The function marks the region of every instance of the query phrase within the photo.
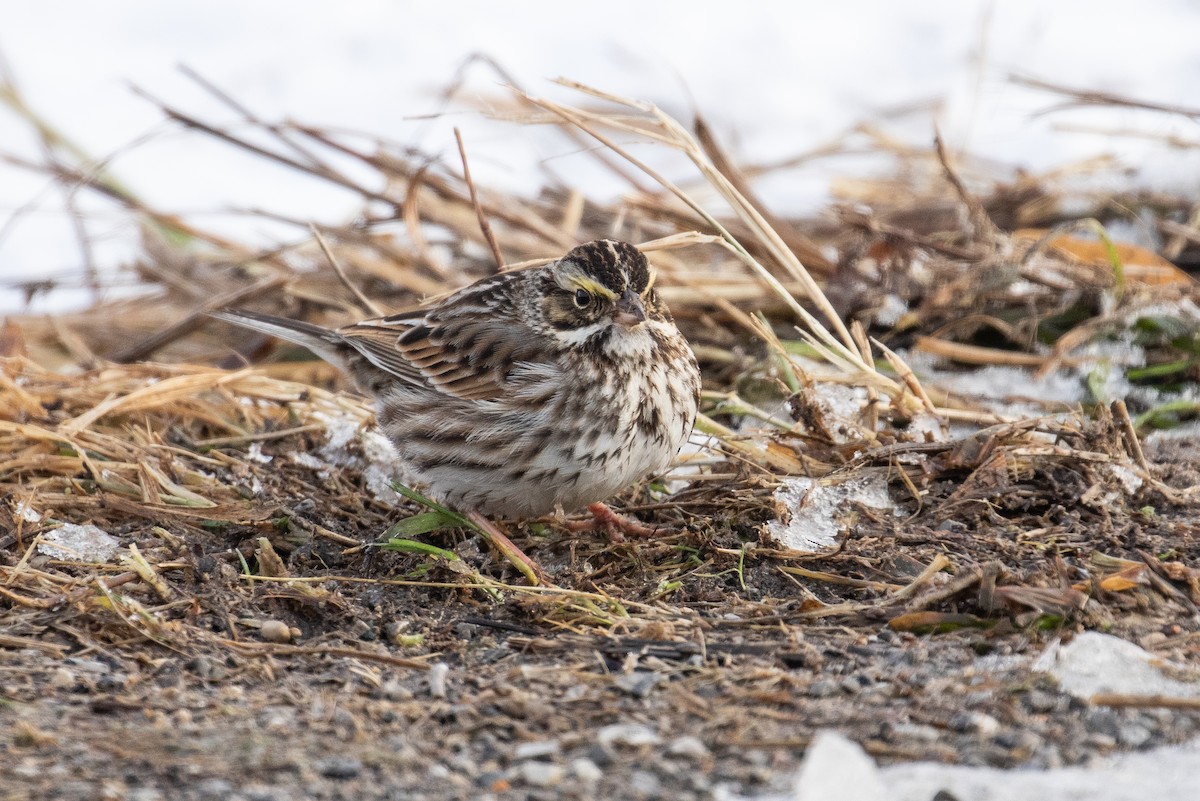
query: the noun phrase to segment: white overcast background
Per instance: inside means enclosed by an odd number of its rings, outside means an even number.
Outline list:
[[[1183,117],[1102,108],[1042,115],[1059,100],[1012,84],[1012,72],[1166,104],[1200,106],[1200,4],[1186,0],[1130,3],[1117,0],[942,0],[938,2],[660,2],[552,3],[434,2],[242,2],[238,0],[61,2],[7,3],[0,27],[0,54],[28,103],[93,157],[107,159],[114,176],[157,209],[188,214],[201,226],[266,245],[282,232],[229,210],[266,208],[304,219],[336,221],[356,211],[357,198],[244,156],[164,121],[158,110],[131,90],[132,85],[206,120],[231,123],[236,117],[177,70],[185,63],[261,116],[371,132],[437,154],[455,154],[451,128],[461,127],[479,184],[532,191],[550,172],[596,196],[617,190],[566,142],[439,102],[439,95],[471,54],[487,53],[533,93],[570,97],[548,81],[561,75],[624,95],[652,101],[685,119],[699,108],[738,160],[760,164],[807,151],[860,122],[885,117],[884,128],[912,144],[928,144],[936,122],[953,148],[1003,164],[1037,170],[1105,153],[1133,170],[1121,180],[1200,195],[1200,149],[1170,148],[1162,136],[1200,143],[1200,125]],[[0,314],[24,308],[16,279],[79,275],[83,260],[60,192],[43,178],[0,160]],[[784,213],[811,210],[822,202],[829,181],[855,165],[835,158],[787,173],[765,188],[772,205]],[[127,217],[107,212],[89,219],[99,263],[114,264],[137,252],[137,230]],[[0,108],[0,154],[38,160],[41,147],[26,125]],[[467,96],[501,97],[496,74],[478,64],[468,71]],[[85,293],[65,293],[34,305],[37,311],[88,301]],[[80,193],[79,205],[94,212],[111,208]],[[891,112],[914,105],[924,110],[897,119]]]

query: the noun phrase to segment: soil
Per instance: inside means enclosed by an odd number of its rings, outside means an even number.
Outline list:
[[[641,487],[614,504],[663,528],[654,539],[616,542],[601,532],[568,533],[557,523],[507,525],[512,539],[543,567],[559,591],[532,588],[471,531],[437,531],[420,538],[455,552],[460,559],[377,547],[390,523],[418,509],[375,500],[358,457],[331,475],[299,463],[289,454],[321,447],[321,432],[307,431],[261,442],[252,460],[246,443],[201,449],[193,420],[160,442],[186,460],[206,459],[214,483],[252,497],[201,509],[142,502],[73,478],[76,495],[33,494],[32,503],[61,521],[95,522],[140,553],[162,581],[157,590],[124,565],[55,561],[37,552],[10,490],[0,540],[6,576],[0,655],[0,788],[5,799],[698,799],[786,792],[813,733],[827,727],[843,732],[883,763],[912,760],[1027,768],[1087,763],[1119,750],[1148,749],[1193,738],[1200,724],[1195,711],[1095,706],[1073,699],[1028,665],[1052,640],[1090,628],[1116,633],[1184,666],[1200,663],[1195,565],[1200,561],[1197,507],[1149,486],[1119,494],[1102,466],[1063,456],[1020,460],[1021,437],[1002,431],[972,466],[965,447],[922,450],[915,458],[926,477],[914,484],[893,471],[895,452],[856,460],[854,470],[889,471],[897,513],[848,509],[843,542],[831,553],[803,555],[779,550],[763,533],[777,479],[732,462],[727,480],[700,482],[664,503]],[[1195,449],[1174,439],[1148,449],[1164,487],[1190,485],[1200,469]],[[1075,432],[1080,452],[1111,446],[1113,431],[1095,426]],[[1129,584],[1103,581],[1120,572]]]

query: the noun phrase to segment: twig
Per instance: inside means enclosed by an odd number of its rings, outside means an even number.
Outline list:
[[[471,202],[476,214],[482,234],[492,250],[498,272],[502,272],[505,267],[505,262],[488,220],[479,201],[476,188],[471,176],[466,151],[460,130],[455,126],[454,131],[463,167],[464,178],[469,191]]]
[[[907,585],[895,592],[892,596],[892,600],[903,600],[913,596],[936,575],[947,567],[951,565],[951,560],[943,554],[937,554],[927,567]]]
[[[935,129],[934,141],[936,153],[946,178],[968,210],[971,222],[978,236],[985,239],[988,243],[996,242],[1000,235],[999,230],[989,216],[980,200],[969,192],[951,164],[940,131]]]
[[[1200,109],[1174,105],[1155,103],[1127,97],[1113,93],[1068,87],[1028,76],[1011,74],[1008,79],[1017,84],[1066,96],[1083,105],[1112,105],[1181,115],[1195,119],[1200,119]]]
[[[329,167],[310,150],[289,138],[285,129],[278,125],[263,120],[253,113],[244,105],[186,64],[182,64],[177,67],[182,73],[223,103],[241,115],[245,121],[270,132],[299,155],[307,159],[315,168],[330,171]]]
[[[1115,419],[1120,423],[1127,447],[1130,453],[1142,469],[1149,472],[1150,467],[1140,443],[1134,423],[1130,416],[1124,399],[1116,399],[1111,405],[1111,410]]]
[[[697,112],[693,125],[697,140],[717,171],[726,176],[730,182],[747,201],[759,210],[766,222],[780,234],[789,247],[808,268],[827,274],[833,269],[833,265],[821,252],[818,246],[794,226],[791,222],[771,213],[750,187],[743,172],[734,165],[716,140],[707,122]]]
[[[332,268],[341,282],[354,296],[362,307],[376,317],[383,316],[383,312],[369,299],[364,295],[358,287],[349,280],[344,270],[332,252],[324,238],[314,224],[310,222],[309,228]]]
[[[111,360],[120,363],[126,363],[143,360],[159,349],[190,333],[208,319],[203,316],[205,311],[217,309],[253,298],[280,286],[287,282],[288,277],[280,273],[270,276],[255,284],[218,295],[177,322],[167,326],[139,342],[111,356]]]
[[[228,647],[251,655],[266,654],[277,656],[286,656],[321,655],[346,657],[378,662],[394,666],[422,670],[428,670],[430,666],[426,663],[415,659],[399,657],[344,647],[295,646],[281,644],[244,642],[223,638],[217,638],[217,642]]]
[[[1200,710],[1200,697],[1184,697],[1160,695],[1144,695],[1109,693],[1098,693],[1092,695],[1087,701],[1094,706],[1104,706],[1118,708],[1138,708],[1153,707],[1186,710]]]

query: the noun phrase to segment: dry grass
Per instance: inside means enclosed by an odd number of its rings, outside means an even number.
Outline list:
[[[1010,413],[920,380],[905,360],[924,353],[966,368],[1005,366],[1051,375],[1087,362],[1086,347],[1137,330],[1159,337],[1146,346],[1163,376],[1195,381],[1196,328],[1137,328],[1198,300],[1194,279],[1160,255],[1078,235],[1100,224],[1063,221],[1053,177],[1029,176],[973,196],[981,180],[941,150],[893,153],[908,180],[857,186],[855,202],[820,221],[781,221],[755,202],[748,184],[759,168],[737,169],[703,126],[696,135],[654,107],[568,83],[581,94],[578,106],[516,94],[514,114],[527,123],[554,124],[602,143],[599,158],[631,176],[631,197],[605,206],[579,195],[505,196],[412,153],[359,149],[349,138],[302,125],[253,123],[256,142],[162,104],[169,119],[362,195],[364,211],[352,224],[298,224],[294,242],[268,252],[227,241],[144,205],[79,160],[45,165],[55,177],[105,194],[145,226],[145,256],[128,268],[146,290],[138,297],[50,318],[14,316],[0,338],[0,596],[6,624],[0,648],[33,648],[44,654],[237,655],[269,674],[276,659],[337,659],[418,671],[460,646],[451,638],[393,632],[364,643],[352,626],[384,588],[417,609],[446,609],[516,631],[508,647],[544,654],[586,646],[629,654],[652,643],[671,659],[741,653],[803,661],[776,633],[798,623],[869,632],[885,621],[900,632],[971,630],[1006,632],[1105,624],[1137,601],[1158,626],[1183,619],[1200,603],[1196,536],[1178,537],[1193,518],[1199,465],[1141,448],[1151,408],[1112,397],[1046,414]],[[257,336],[208,321],[204,311],[234,304],[334,324],[377,308],[402,309],[494,271],[543,263],[581,241],[610,234],[637,240],[659,272],[658,285],[699,355],[705,374],[705,410],[697,428],[712,438],[673,475],[690,483],[672,495],[653,485],[633,488],[620,499],[626,510],[670,528],[661,539],[632,548],[569,535],[553,520],[513,528],[513,539],[545,566],[556,587],[527,587],[470,532],[433,531],[424,538],[446,548],[377,549],[395,519],[421,511],[386,487],[387,461],[371,430],[371,410],[329,370]],[[833,483],[864,475],[884,476],[905,518],[857,507],[843,510],[843,540],[828,552],[801,554],[781,549],[766,532],[778,484],[798,475]],[[1176,262],[1195,257],[1195,218],[1182,198],[1097,198],[1084,219],[1153,208],[1177,238]],[[50,557],[40,546],[61,524],[94,525],[121,540],[117,564]],[[633,156],[615,134],[679,151],[726,209],[718,212]],[[371,168],[373,180],[354,180],[330,165],[332,153]],[[830,391],[861,389],[853,412],[832,408]],[[888,298],[905,307],[900,314],[881,313]],[[449,247],[430,245],[435,227]]]

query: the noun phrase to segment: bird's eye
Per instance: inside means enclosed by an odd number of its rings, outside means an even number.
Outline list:
[[[577,289],[574,295],[574,303],[579,309],[586,308],[592,301],[592,294],[583,289]]]

